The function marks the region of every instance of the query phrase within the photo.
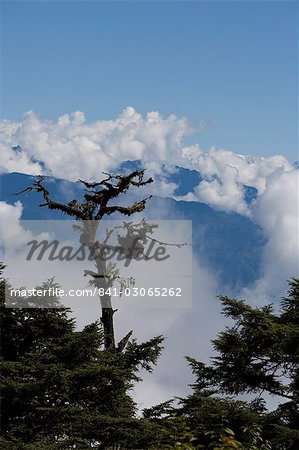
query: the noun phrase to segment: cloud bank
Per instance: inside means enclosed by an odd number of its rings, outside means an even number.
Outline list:
[[[87,124],[83,113],[66,114],[53,121],[43,120],[33,112],[25,113],[23,121],[15,122],[5,120],[0,123],[1,145],[0,173],[15,171],[34,175],[43,174],[75,182],[78,178],[98,179],[103,171],[110,171],[126,160],[140,160],[142,164],[155,179],[155,183],[150,186],[151,193],[183,200],[204,202],[217,209],[248,215],[262,228],[268,240],[263,250],[262,277],[250,288],[240,290],[235,296],[257,304],[278,300],[285,292],[287,279],[291,276],[298,276],[298,171],[282,156],[254,158],[236,154],[226,149],[211,148],[204,152],[198,144],[186,146],[184,140],[194,132],[187,120],[174,115],[164,118],[156,111],[143,116],[128,106],[116,120],[102,120]],[[195,269],[195,292],[201,292],[201,296],[193,311],[147,311],[147,318],[152,327],[146,331],[142,320],[138,321],[136,312],[125,309],[121,313],[120,334],[130,329],[132,323],[137,324],[134,331],[141,340],[162,332],[169,337],[155,380],[146,376],[148,391],[143,391],[141,386],[136,388],[135,397],[140,407],[145,407],[179,393],[185,395],[186,381],[190,375],[186,364],[180,358],[187,353],[199,359],[206,359],[210,351],[210,341],[223,326],[215,294],[225,294],[217,284],[216,276],[205,272],[199,260]],[[199,184],[184,196],[175,196],[176,183],[169,181],[169,175],[175,166],[196,170],[202,175]],[[18,202],[13,206],[0,201],[0,219],[14,225],[7,228],[6,239],[15,240],[24,233],[19,223],[23,206]],[[256,188],[259,196],[249,205],[245,202],[243,185]],[[93,320],[100,312],[86,311],[78,315],[81,321],[80,326]],[[174,381],[169,385],[170,378]]]
[[[150,112],[143,117],[131,107],[127,107],[116,119],[87,122],[83,113],[78,111],[71,114],[66,114],[53,121],[41,119],[32,111],[25,113],[23,119],[19,122],[4,120],[0,123],[1,158],[0,173],[16,171],[34,175],[43,174],[72,181],[82,178],[89,179],[99,179],[102,171],[110,171],[118,167],[124,160],[140,160],[142,165],[147,168],[148,174],[155,177],[155,182],[149,187],[152,195],[171,196],[178,200],[203,202],[217,209],[246,215],[259,224],[266,234],[268,241],[263,251],[263,275],[252,290],[244,292],[244,296],[257,299],[269,293],[273,293],[277,284],[298,272],[298,171],[281,155],[264,158],[246,156],[234,153],[226,149],[212,147],[207,151],[203,151],[199,144],[185,145],[184,139],[196,131],[185,118],[179,118],[174,115],[163,117],[157,112]],[[175,171],[175,166],[196,170],[201,174],[200,182],[185,195],[179,197],[175,195],[177,185],[171,178],[171,172]],[[258,191],[257,197],[249,206],[245,199],[244,186],[252,186]],[[19,214],[20,204],[15,211]]]
[[[262,228],[268,240],[263,252],[263,274],[261,278],[257,280],[254,286],[250,289],[244,289],[241,295],[252,303],[260,304],[269,301],[279,301],[282,291],[287,288],[286,281],[291,277],[298,277],[299,273],[299,221],[298,200],[299,184],[298,169],[291,172],[286,172],[270,179],[266,190],[257,200],[253,209],[253,216],[255,220]]]
[[[128,106],[115,120],[100,120],[88,124],[83,113],[78,111],[71,114],[65,114],[54,121],[41,119],[32,111],[25,113],[22,121],[18,122],[3,120],[0,124],[1,157],[0,172],[11,172],[15,171],[34,175],[39,174],[49,175],[75,182],[78,178],[98,179],[103,171],[110,171],[118,167],[120,163],[126,160],[140,160],[150,175],[155,177],[155,183],[151,188],[152,193],[184,200],[204,202],[218,209],[249,215],[250,211],[244,199],[244,185],[255,187],[260,195],[265,191],[269,178],[279,173],[292,171],[293,167],[282,155],[265,158],[251,158],[222,149],[211,148],[204,152],[198,144],[188,146],[184,145],[184,139],[196,131],[185,118],[179,118],[174,115],[164,118],[157,112],[150,112],[143,116]],[[175,165],[201,172],[202,179],[198,186],[181,198],[173,196],[177,185],[167,179],[167,170],[171,171]],[[161,170],[164,163],[168,166]]]

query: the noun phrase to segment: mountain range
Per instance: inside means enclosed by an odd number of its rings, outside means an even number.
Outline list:
[[[179,219],[192,220],[193,255],[208,269],[215,273],[220,284],[234,291],[242,287],[249,287],[260,275],[262,253],[266,240],[260,227],[249,218],[237,213],[216,210],[206,204],[198,202],[177,201],[172,198],[166,198],[155,196],[148,201],[145,217],[150,220],[171,219]],[[13,204],[19,200],[23,206],[21,220],[55,220],[68,219],[67,216],[55,211],[39,207],[41,200],[39,193],[33,192],[15,195],[15,193],[23,190],[32,183],[34,176],[18,173],[0,174],[0,181],[1,191],[0,200]],[[82,198],[83,191],[82,186],[79,182],[74,183],[64,180],[47,177],[45,181],[52,197],[62,202],[67,202],[75,198]],[[184,195],[200,182],[201,176],[197,171],[177,167],[175,171],[167,173],[168,181],[178,184],[174,195]],[[256,197],[256,190],[245,185],[245,199],[249,203]],[[133,170],[138,166],[138,162],[125,162],[119,168],[124,171]],[[128,203],[135,199],[128,194],[125,199]]]

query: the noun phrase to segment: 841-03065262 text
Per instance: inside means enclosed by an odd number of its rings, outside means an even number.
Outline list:
[[[151,287],[147,288],[141,287],[128,287],[123,289],[111,288],[106,289],[102,288],[97,289],[97,293],[101,296],[106,295],[113,297],[118,297],[122,296],[131,297],[137,297],[141,296],[142,297],[146,296],[153,297],[182,297],[182,288],[178,287]]]

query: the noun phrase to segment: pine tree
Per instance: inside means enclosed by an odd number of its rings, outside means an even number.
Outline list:
[[[272,443],[274,450],[294,450],[299,448],[299,280],[294,278],[289,283],[288,295],[281,300],[280,311],[276,311],[272,304],[261,307],[252,307],[241,300],[233,299],[223,296],[219,297],[222,304],[223,314],[233,322],[212,341],[216,352],[210,365],[188,358],[196,378],[193,394],[182,403],[190,416],[191,411],[195,412],[197,424],[204,419],[211,407],[216,421],[221,416],[228,420],[231,427],[239,432],[241,438],[240,432],[246,421],[262,425],[263,435]],[[250,394],[256,396],[251,404],[243,404],[238,402],[215,398],[215,394],[238,396],[240,394]],[[279,405],[275,411],[267,412],[264,407],[263,396],[266,392],[277,399]],[[223,405],[224,411],[220,414]]]
[[[41,302],[40,298],[29,298],[30,308],[6,308],[4,304],[5,289],[7,282],[2,278],[0,283],[1,303],[0,307],[1,321],[1,427],[2,433],[1,448],[14,449],[103,448],[115,445],[120,445],[126,448],[147,448],[157,440],[157,428],[148,421],[136,418],[136,407],[129,393],[134,383],[139,380],[138,371],[142,367],[150,372],[161,351],[162,337],[156,337],[145,343],[139,344],[133,340],[121,354],[104,350],[104,334],[100,323],[96,322],[86,326],[82,331],[76,331],[74,320],[69,317],[70,310],[65,308],[57,308],[60,299],[53,297],[53,308],[33,308],[35,301]],[[49,280],[43,286],[53,286],[54,280]]]
[[[177,398],[145,410],[144,417],[161,427],[163,432],[159,448],[219,449],[262,450],[295,450],[299,448],[299,384],[298,380],[299,368],[299,280],[294,278],[288,282],[290,286],[287,297],[283,298],[278,311],[271,304],[260,308],[250,306],[243,301],[223,296],[219,297],[223,307],[223,312],[231,324],[212,341],[216,352],[209,365],[189,357],[187,359],[196,378],[190,395],[185,398]],[[279,404],[275,411],[268,411],[263,394],[266,392],[275,397]],[[251,394],[256,396],[251,400],[238,400],[238,394]]]

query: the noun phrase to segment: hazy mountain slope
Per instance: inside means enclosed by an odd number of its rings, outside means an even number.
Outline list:
[[[183,219],[192,220],[194,253],[200,258],[201,264],[206,264],[206,267],[216,273],[221,284],[235,288],[239,286],[248,286],[259,277],[262,251],[265,241],[260,228],[248,218],[238,214],[217,211],[205,204],[196,202],[176,201],[170,198],[153,197],[148,203],[146,215],[149,219]],[[23,205],[22,219],[68,219],[68,217],[56,211],[51,211],[46,208],[40,208],[39,205],[42,201],[41,196],[34,192],[22,194],[17,196],[12,194],[31,184],[33,177],[23,174],[13,173],[0,176],[1,188],[1,200],[11,204],[19,200]],[[53,198],[65,202],[83,195],[80,183],[72,183],[62,180],[47,179],[47,184]],[[189,176],[192,183],[196,181],[197,175],[184,172],[184,177]],[[128,201],[133,198],[126,197]]]

